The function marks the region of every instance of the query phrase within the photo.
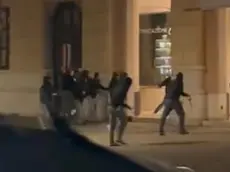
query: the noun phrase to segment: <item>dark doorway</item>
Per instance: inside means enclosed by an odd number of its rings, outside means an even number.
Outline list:
[[[61,69],[67,69],[71,68],[75,69],[83,67],[82,66],[82,28],[81,30],[82,24],[82,17],[81,8],[74,2],[60,2],[62,3],[58,3],[55,9],[52,21],[52,27],[53,39],[52,37],[53,51],[52,55],[53,57],[53,68],[55,72],[60,73]]]

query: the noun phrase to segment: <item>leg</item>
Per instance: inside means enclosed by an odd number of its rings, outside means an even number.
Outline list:
[[[173,106],[175,111],[176,111],[177,114],[179,118],[179,132],[182,134],[188,134],[188,133],[185,128],[185,112],[183,107],[180,101],[178,100],[176,101],[175,101]]]
[[[114,136],[116,128],[117,120],[116,109],[115,109],[112,107],[110,107],[110,118],[109,122],[110,120],[109,128],[110,126],[109,133],[109,138],[110,146],[118,146],[114,141]]]
[[[43,113],[41,116],[40,115],[38,119],[41,127],[44,131],[46,128],[46,126],[43,118],[44,118],[45,115],[46,117],[47,110],[44,104],[41,104],[41,106]]]
[[[155,114],[159,112],[159,110],[163,107],[164,103],[163,102],[159,104],[154,111]]]
[[[117,142],[122,143],[120,144],[125,144],[125,143],[122,138],[123,138],[124,132],[126,128],[128,121],[127,115],[126,114],[124,108],[122,108],[118,111],[119,115],[118,113],[119,124],[118,133],[118,137]]]
[[[91,106],[92,108],[91,103],[93,102],[90,101],[90,97],[85,97],[82,104],[83,112],[83,123],[85,123],[90,119],[88,119],[90,115],[91,111]]]
[[[91,98],[90,102],[91,100],[91,111],[90,109],[92,116],[90,116],[94,119],[92,120],[98,121],[97,112],[97,98],[95,97],[96,98]]]
[[[75,121],[77,124],[81,123],[82,117],[82,105],[80,101],[76,99],[75,101],[76,111],[76,116]]]
[[[164,131],[164,127],[166,120],[172,109],[171,105],[172,101],[171,100],[167,100],[164,102],[164,106],[165,106],[161,117],[160,126],[160,130],[159,128],[160,135],[164,135],[165,134]]]
[[[53,128],[52,127],[52,121],[50,117],[50,113],[47,107],[47,105],[43,104],[41,104],[41,109],[42,107],[43,112],[42,116],[39,117],[39,121],[42,128],[43,129]]]

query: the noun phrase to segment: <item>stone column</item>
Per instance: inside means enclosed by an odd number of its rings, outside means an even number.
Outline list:
[[[83,17],[83,67],[93,72],[100,72],[103,78],[106,78],[107,81],[109,79],[112,70],[111,47],[111,42],[110,38],[111,34],[110,23],[111,17],[110,6],[111,0],[83,0],[81,4],[82,7]]]
[[[205,64],[203,48],[203,42],[204,44],[203,35],[203,15],[202,11],[196,10],[194,11],[186,10],[187,7],[190,8],[196,7],[196,1],[194,1],[194,4],[187,0],[183,0],[183,3],[180,4],[181,0],[172,0],[172,10],[169,16],[169,22],[172,28],[172,65],[174,73],[179,71],[184,73],[184,90],[192,95],[193,100],[192,102],[192,107],[187,100],[183,101],[187,117],[187,122],[199,124],[202,120],[206,118],[206,112],[205,89],[204,87],[205,69]]]
[[[225,10],[226,14],[225,21],[225,33],[227,33],[223,36],[225,36],[225,41],[226,47],[225,45],[226,51],[226,84],[225,82],[226,86],[226,90],[229,95],[230,91],[230,47],[227,45],[230,45],[230,35],[229,37],[230,33],[230,8],[226,8]]]
[[[126,60],[125,62],[126,56],[126,44],[127,44],[126,40],[126,36],[127,32],[126,27],[127,27],[126,22],[127,5],[126,0],[111,0],[111,39],[112,37],[111,43],[112,41],[111,55],[113,60],[112,61],[112,67],[114,71],[125,71],[126,69]]]
[[[205,52],[207,72],[206,75],[206,81],[207,103],[207,116],[209,120],[223,119],[221,120],[227,119],[228,113],[227,96],[226,92],[228,91],[229,85],[228,87],[229,80],[227,76],[229,76],[228,71],[228,64],[229,62],[228,57],[229,53],[227,48],[229,44],[228,45],[229,40],[228,36],[230,32],[227,24],[229,23],[227,19],[227,9],[216,9],[214,10],[209,10],[204,12],[205,18],[205,23],[204,21],[205,27]]]
[[[139,78],[140,69],[139,68],[139,17],[138,4],[138,0],[134,0],[130,1],[131,0],[126,0],[127,6],[126,21],[126,37],[127,41],[126,68],[127,72],[129,73],[133,80],[133,84],[128,96],[128,103],[132,106],[136,108],[136,114],[138,114],[140,109],[139,108],[138,96],[140,91]]]

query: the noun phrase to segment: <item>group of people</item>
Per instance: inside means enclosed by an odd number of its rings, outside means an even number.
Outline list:
[[[75,70],[77,71],[64,70],[61,76],[61,89],[60,94],[62,98],[62,107],[61,113],[64,115],[76,117],[81,124],[85,124],[90,117],[94,116],[99,117],[101,114],[100,107],[97,107],[98,100],[98,96],[101,90],[105,91],[108,96],[106,102],[107,112],[109,120],[109,141],[111,146],[117,146],[126,144],[123,140],[124,132],[128,122],[128,118],[125,111],[133,109],[128,105],[125,102],[128,91],[132,84],[132,80],[127,73],[123,72],[118,73],[114,72],[107,87],[103,86],[100,81],[100,76],[98,72],[94,73],[94,77],[90,77],[88,70]],[[160,105],[155,109],[154,113],[157,113],[162,107],[163,109],[159,130],[159,135],[165,135],[164,126],[167,118],[172,110],[175,110],[179,118],[179,134],[189,134],[185,128],[185,112],[180,100],[180,96],[184,96],[191,100],[191,96],[184,92],[183,75],[180,71],[175,77],[171,76],[167,78],[158,86],[161,87],[165,86],[165,94],[164,99]],[[40,90],[40,101],[45,116],[41,120],[45,129],[48,122],[50,125],[49,116],[53,108],[52,101],[53,87],[50,76],[45,76]],[[115,132],[117,132],[117,139],[115,139]],[[94,111],[91,110],[93,106]]]
[[[72,121],[76,121],[80,124],[86,124],[88,120],[92,118],[96,118],[99,120],[104,120],[101,113],[107,114],[109,119],[110,145],[115,147],[119,141],[120,144],[126,144],[122,139],[123,134],[127,124],[127,117],[125,113],[125,109],[131,109],[125,102],[126,96],[132,81],[128,74],[124,72],[114,72],[111,78],[108,86],[106,87],[101,84],[99,72],[95,72],[93,77],[91,77],[88,70],[63,70],[61,75],[60,82],[60,88],[59,92],[61,99],[61,107],[60,114],[68,118],[71,117]],[[43,112],[43,116],[39,119],[44,129],[48,128],[52,126],[52,122],[50,118],[50,112],[54,109],[53,102],[53,96],[54,90],[52,82],[51,77],[47,76],[44,76],[42,84],[40,88],[40,100]],[[106,100],[104,100],[104,106],[106,111],[102,112],[103,108],[99,106],[101,98],[99,94],[104,91],[106,95],[108,95]],[[116,143],[114,140],[114,134],[116,130],[118,133]],[[116,127],[119,120],[119,127]]]

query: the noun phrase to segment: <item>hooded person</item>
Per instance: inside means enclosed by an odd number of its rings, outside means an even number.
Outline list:
[[[183,75],[180,71],[176,76],[176,79],[171,80],[168,84],[168,88],[165,95],[164,102],[164,108],[161,119],[160,126],[160,135],[164,135],[165,134],[164,130],[164,126],[167,118],[171,111],[174,110],[175,110],[179,118],[179,130],[180,134],[188,134],[188,133],[185,128],[185,112],[183,107],[180,101],[180,97],[182,96],[187,97],[191,100],[191,96],[188,94],[184,92]]]
[[[92,79],[89,75],[89,71],[87,70],[83,70],[81,73],[80,81],[82,98],[82,113],[81,120],[83,124],[86,124],[89,119],[90,116],[92,112],[92,105],[91,88]]]
[[[110,91],[110,94],[112,90],[117,83],[119,79],[119,76],[117,72],[113,72],[113,73],[108,86],[108,90]]]
[[[52,102],[53,86],[51,82],[51,78],[48,76],[44,76],[43,78],[43,82],[40,88],[40,98],[41,108],[43,112],[43,114],[39,117],[39,121],[42,128],[42,129],[46,129],[51,127],[52,122],[50,118],[50,114],[52,110]]]
[[[94,120],[99,121],[103,121],[105,119],[106,115],[107,99],[107,94],[106,94],[102,91],[107,91],[107,87],[106,89],[101,83],[101,81],[100,76],[98,72],[96,72],[95,71],[94,76],[90,81],[91,81],[90,88],[90,94],[92,98],[92,111]]]
[[[112,76],[109,82],[109,84],[107,90],[109,91],[108,102],[110,105],[111,103],[111,97],[113,89],[117,84],[119,80],[119,78],[120,78],[118,73],[117,72],[113,72]],[[107,125],[107,129],[110,130],[111,126],[110,128],[110,121]],[[108,110],[108,114],[110,114],[110,107]]]
[[[74,94],[74,87],[75,85],[73,76],[71,74],[71,70],[69,69],[62,69],[62,87],[61,94],[60,94],[62,99],[61,104],[61,111],[62,116],[64,116],[68,118],[71,117],[76,114],[76,110]]]
[[[111,91],[111,97],[110,116],[110,127],[109,136],[110,146],[117,146],[121,145],[126,144],[123,140],[123,137],[125,129],[127,125],[127,116],[125,110],[126,108],[131,109],[125,102],[126,97],[130,87],[131,87],[132,83],[132,79],[129,77],[128,77],[127,73],[121,73],[120,78],[118,82]],[[117,135],[117,139],[115,143],[114,139],[114,136],[116,128],[117,123],[118,121],[116,120],[119,120],[119,126],[117,129],[118,134]]]

